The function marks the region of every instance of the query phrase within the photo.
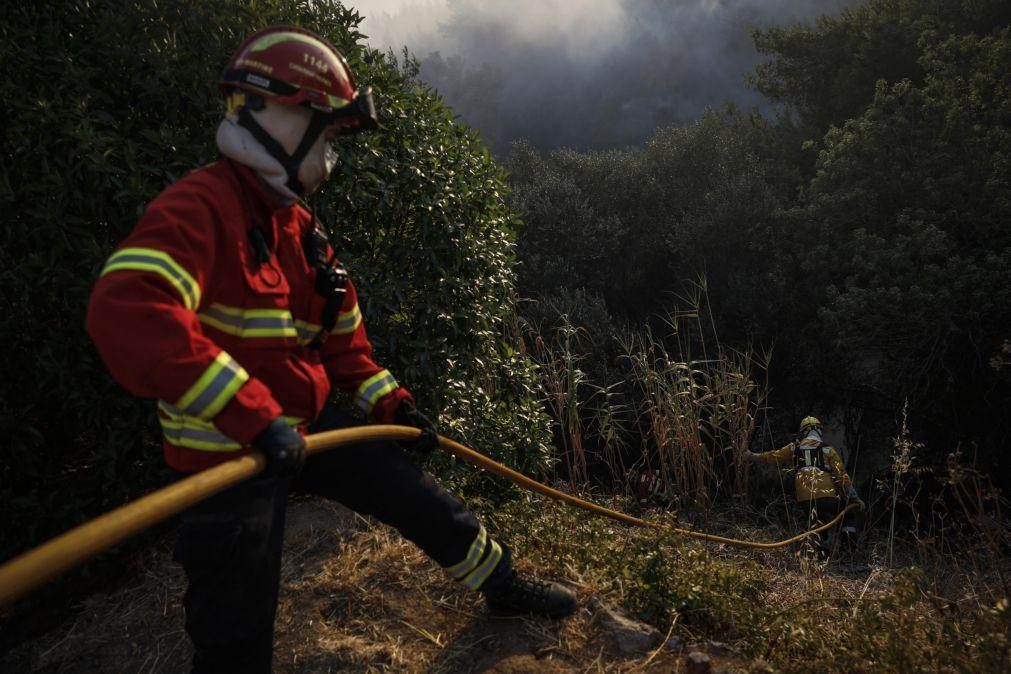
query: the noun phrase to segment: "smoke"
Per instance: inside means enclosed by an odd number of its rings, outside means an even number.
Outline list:
[[[542,149],[562,146],[580,149],[601,149],[642,142],[657,126],[693,120],[707,107],[732,102],[743,108],[766,107],[768,103],[744,81],[760,59],[749,35],[754,28],[813,21],[818,15],[833,14],[856,0],[556,0],[360,0],[354,5],[365,18],[362,28],[371,46],[400,53],[405,46],[421,63],[420,78],[437,90],[464,122],[478,129],[495,152],[504,152],[512,140],[525,137]]]

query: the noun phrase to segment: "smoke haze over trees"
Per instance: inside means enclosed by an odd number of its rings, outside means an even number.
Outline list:
[[[957,447],[976,457],[1006,484],[1011,326],[1011,235],[1009,102],[1011,89],[1011,5],[1001,1],[871,0],[809,26],[774,27],[755,34],[756,46],[771,58],[753,76],[754,85],[787,105],[792,116],[778,119],[739,110],[709,110],[695,121],[659,129],[644,143],[618,151],[543,150],[517,142],[509,158],[514,202],[526,225],[518,238],[521,292],[575,312],[566,294],[576,290],[611,314],[587,329],[654,322],[680,303],[698,278],[706,278],[708,303],[720,336],[730,344],[774,347],[769,373],[774,403],[792,426],[804,413],[839,414],[864,442],[864,462],[876,451],[879,462],[869,472],[886,469],[897,417],[907,400],[911,425],[927,446],[923,460],[939,465]]]
[[[1011,5],[996,0],[712,1],[606,0],[488,3],[472,0],[374,0],[357,3],[370,45],[399,52],[404,45],[419,62],[419,79],[438,90],[463,122],[477,128],[494,152],[508,159],[514,205],[524,224],[517,237],[520,293],[579,313],[610,312],[599,327],[653,322],[691,292],[692,284],[704,277],[718,332],[732,344],[774,347],[770,376],[784,419],[826,409],[861,422],[888,445],[902,401],[910,398],[914,423],[940,455],[964,440],[992,459],[1008,429],[999,410],[1007,395],[1008,285],[1006,171],[1002,166],[1007,122],[1006,36]]]
[[[746,85],[746,77],[761,60],[750,36],[754,28],[805,22],[855,3],[851,0],[741,0],[689,0],[674,2],[662,0],[518,0],[511,2],[482,2],[478,0],[363,0],[351,4],[365,17],[362,28],[371,46],[401,52],[404,45],[420,63],[420,79],[436,89],[464,122],[478,129],[495,152],[504,154],[510,141],[525,137],[537,148],[602,149],[643,142],[656,127],[696,119],[707,106],[720,106],[729,100],[744,108],[769,106],[768,100]]]

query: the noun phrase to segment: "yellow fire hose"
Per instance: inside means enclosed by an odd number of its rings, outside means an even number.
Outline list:
[[[266,464],[262,454],[254,453],[222,464],[188,477],[81,525],[15,558],[0,566],[0,607],[8,606],[45,583],[96,554],[205,499],[261,472]],[[511,481],[521,487],[565,502],[576,507],[631,525],[660,529],[665,527],[585,501],[537,482],[450,439],[439,436],[440,447],[461,459]],[[305,437],[309,455],[341,446],[372,440],[413,440],[422,433],[416,428],[390,425],[373,425],[323,432]],[[829,523],[782,541],[768,543],[743,541],[679,528],[671,529],[684,536],[743,547],[770,548],[782,547],[834,526],[855,505],[849,505]]]

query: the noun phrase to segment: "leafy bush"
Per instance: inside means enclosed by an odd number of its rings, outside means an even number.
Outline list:
[[[836,362],[843,385],[875,388],[893,401],[909,397],[916,425],[934,447],[953,447],[960,441],[977,442],[988,461],[1005,456],[1004,446],[1009,429],[1006,411],[1011,391],[987,361],[998,352],[1011,327],[1011,284],[1006,270],[1011,266],[1011,234],[1006,226],[1011,186],[1006,158],[1011,152],[1011,135],[1007,130],[1011,84],[1005,64],[1011,56],[1011,30],[1006,28],[987,37],[954,37],[926,49],[921,61],[926,72],[924,85],[879,83],[874,100],[863,114],[827,134],[816,174],[797,219],[803,224],[791,233],[810,255],[798,264],[798,280],[819,291],[815,298],[820,310],[814,334],[807,334],[809,349],[823,343],[826,331],[834,336],[825,356]]]
[[[359,78],[375,87],[383,127],[376,134],[349,142],[342,152],[342,166],[317,204],[362,290],[364,311],[379,356],[429,411],[439,412],[443,424],[499,456],[523,457],[523,468],[536,469],[546,455],[543,417],[533,395],[534,379],[529,365],[510,343],[513,213],[506,207],[504,177],[471,131],[455,124],[437,96],[415,84],[413,63],[400,64],[359,44],[359,14],[335,1],[199,2],[141,0],[79,1],[53,6],[25,3],[4,7],[0,59],[4,72],[4,158],[0,174],[0,273],[8,319],[2,326],[0,425],[8,439],[0,466],[1,558],[148,489],[161,478],[160,449],[151,405],[136,401],[111,381],[82,330],[86,300],[99,268],[115,244],[130,231],[145,203],[185,172],[215,158],[214,132],[223,110],[215,82],[229,55],[248,32],[273,23],[301,23],[329,37],[341,49]]]
[[[877,81],[883,79],[893,84],[908,79],[916,85],[922,84],[926,72],[921,62],[922,40],[939,41],[952,35],[988,32],[1011,21],[1011,7],[1002,0],[869,0],[841,10],[838,16],[821,16],[814,27],[802,25],[778,26],[755,30],[753,36],[757,50],[771,58],[758,66],[751,79],[753,86],[773,100],[787,104],[798,116],[810,139],[816,141],[832,126],[842,126],[847,120],[860,116],[873,99]]]
[[[493,525],[516,550],[519,558],[550,568],[552,573],[572,576],[574,572],[584,579],[584,583],[619,602],[636,617],[666,631],[676,614],[680,633],[724,639],[743,636],[757,629],[764,615],[760,600],[767,588],[760,567],[747,560],[731,564],[712,555],[701,545],[686,540],[668,529],[662,530],[631,528],[543,499],[535,505],[529,497],[512,501],[488,516]]]
[[[518,247],[520,287],[532,296],[551,293],[560,285],[602,296],[617,317],[638,322],[666,313],[700,275],[707,277],[710,297],[722,327],[735,332],[729,337],[768,337],[770,318],[778,316],[781,276],[776,258],[776,211],[791,202],[799,177],[790,162],[790,151],[781,145],[775,123],[730,108],[719,111],[707,110],[696,123],[659,129],[646,144],[618,151],[580,153],[559,149],[542,158],[529,144],[516,144],[508,161],[514,206],[524,215]]]

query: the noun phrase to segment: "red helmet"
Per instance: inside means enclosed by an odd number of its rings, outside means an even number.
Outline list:
[[[245,40],[229,61],[219,83],[222,92],[228,95],[238,89],[271,99],[283,105],[302,105],[325,114],[332,119],[347,118],[349,132],[375,128],[376,118],[369,87],[358,88],[353,74],[344,58],[328,40],[305,29],[289,26],[272,26],[253,33]]]
[[[247,129],[284,168],[288,178],[287,185],[297,195],[305,194],[305,190],[298,176],[300,166],[310,150],[327,128],[337,123],[340,135],[376,128],[377,120],[370,87],[356,88],[355,78],[343,57],[331,43],[310,31],[290,26],[273,26],[258,31],[247,38],[231,58],[218,85],[229,100],[229,112],[237,115],[239,125]],[[255,118],[251,111],[262,109],[265,98],[286,106],[304,106],[312,111],[311,120],[294,152],[289,154]]]

